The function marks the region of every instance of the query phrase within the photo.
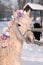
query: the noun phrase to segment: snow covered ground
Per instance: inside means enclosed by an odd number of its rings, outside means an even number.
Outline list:
[[[27,65],[37,65],[35,64],[39,65],[43,65],[43,46],[39,46],[34,44],[26,44],[24,41],[23,50],[22,48],[22,53],[20,54],[22,54],[21,58],[22,60],[22,64]]]

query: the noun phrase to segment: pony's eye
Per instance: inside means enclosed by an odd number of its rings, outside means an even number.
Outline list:
[[[21,26],[19,23],[18,26]]]

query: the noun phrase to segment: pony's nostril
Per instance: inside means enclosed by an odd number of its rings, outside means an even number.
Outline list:
[[[18,26],[21,26],[19,23]]]
[[[28,40],[31,42],[31,40],[28,36],[27,39]]]

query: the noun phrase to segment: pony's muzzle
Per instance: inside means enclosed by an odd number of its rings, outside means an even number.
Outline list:
[[[33,42],[34,38],[34,36],[31,31],[29,32],[27,32],[24,36],[25,39],[28,44],[30,41],[30,43]],[[29,33],[30,33],[30,34],[29,35]]]

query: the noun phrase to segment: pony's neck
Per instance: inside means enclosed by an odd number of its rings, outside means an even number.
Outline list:
[[[20,54],[22,46],[21,41],[19,41],[16,35],[15,28],[15,24],[11,26],[13,27],[10,28],[10,41],[14,43],[10,43],[14,45],[15,45],[17,50],[19,53]]]

